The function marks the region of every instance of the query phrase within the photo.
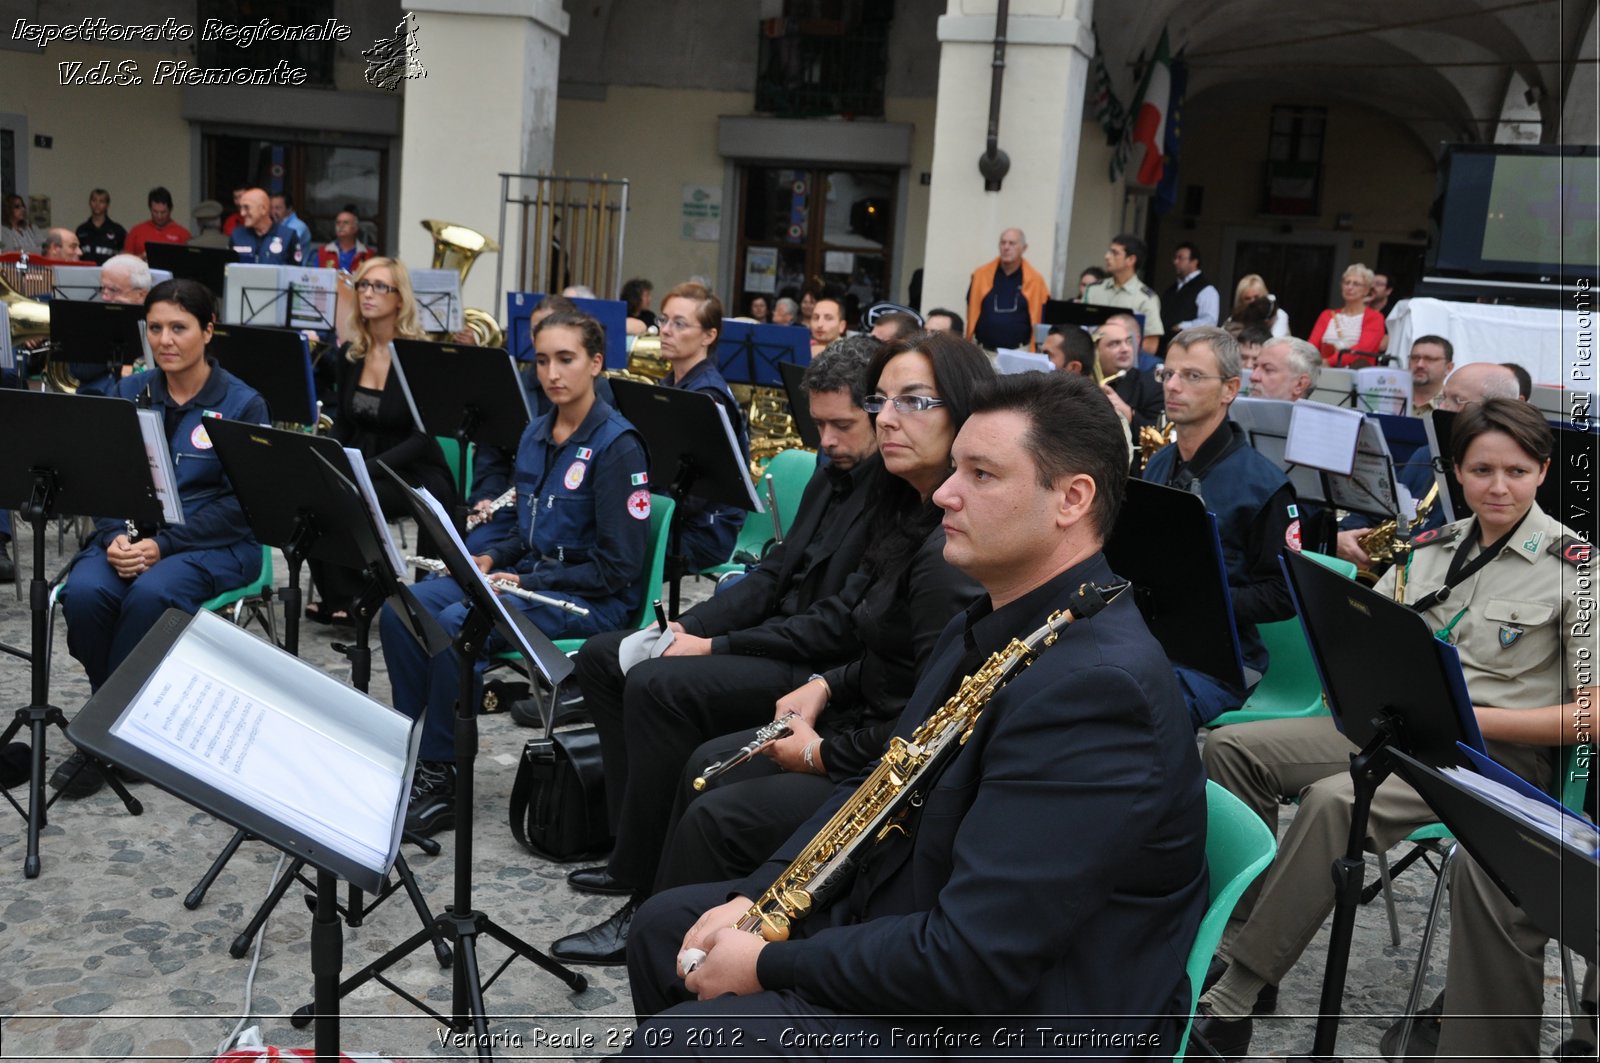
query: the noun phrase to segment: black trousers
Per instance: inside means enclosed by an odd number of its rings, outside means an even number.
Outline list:
[[[704,792],[695,791],[691,781],[707,765],[733,755],[753,738],[754,728],[706,741],[692,753],[680,777],[665,846],[654,882],[654,892],[689,884],[743,878],[767,860],[815,811],[835,789],[835,783],[826,776],[784,772],[762,753],[711,781]]]
[[[608,802],[617,841],[608,868],[611,876],[644,894],[653,883],[669,825],[676,784],[695,748],[708,739],[772,720],[776,698],[800,686],[811,672],[806,665],[761,658],[719,655],[706,657],[662,658],[640,664],[622,681],[615,653],[620,640],[615,633],[590,639],[580,653],[576,672],[600,739]]]

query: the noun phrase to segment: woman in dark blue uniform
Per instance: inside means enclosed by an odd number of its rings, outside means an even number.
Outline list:
[[[484,572],[546,595],[569,600],[590,610],[584,617],[511,595],[504,599],[552,638],[584,637],[624,626],[639,607],[643,595],[651,510],[647,454],[637,431],[595,393],[595,381],[603,367],[604,335],[598,323],[586,314],[555,313],[538,324],[534,338],[538,375],[553,408],[530,424],[519,444],[513,477],[517,492],[517,524],[474,559]],[[415,718],[426,713],[407,826],[431,834],[454,825],[453,715],[459,678],[452,649],[428,659],[390,607],[380,615],[380,633],[397,709]],[[454,580],[437,578],[415,586],[416,598],[453,635],[467,611]]]
[[[710,357],[720,335],[723,309],[717,297],[700,284],[688,282],[672,288],[662,300],[660,316],[661,356],[673,369],[660,386],[707,393],[725,409],[746,462],[749,457],[748,433],[741,410],[724,378]],[[690,572],[727,562],[746,516],[744,509],[712,503],[691,495],[677,511],[680,527],[679,550]]]
[[[193,612],[207,599],[254,580],[260,574],[261,548],[251,533],[204,424],[207,417],[266,424],[267,404],[254,390],[218,366],[205,352],[214,328],[213,298],[204,286],[192,280],[170,280],[157,285],[145,300],[147,335],[155,363],[153,370],[118,380],[113,394],[162,413],[185,521],[182,525],[142,527],[132,536],[122,519],[100,519],[90,543],[73,562],[64,603],[70,654],[84,665],[93,691],[103,683],[168,607]],[[93,768],[85,768],[67,790],[73,797],[94,791],[102,781]],[[63,786],[82,756],[76,753],[53,775],[52,785]]]

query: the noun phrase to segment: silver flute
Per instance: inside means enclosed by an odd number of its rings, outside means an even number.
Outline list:
[[[465,523],[466,529],[470,531],[488,521],[501,509],[515,502],[517,489],[513,486],[499,496],[492,500],[487,508],[483,510],[475,510],[468,514]]]
[[[569,601],[528,590],[509,580],[491,579],[489,583],[495,589],[535,603],[552,606],[574,615],[588,617],[590,610]],[[447,573],[447,567],[443,561],[438,559],[412,556],[406,558],[407,564],[436,573]]]
[[[692,783],[696,792],[703,791],[708,783],[719,775],[752,759],[768,745],[792,734],[793,730],[792,723],[799,715],[791,711],[758,729],[751,740],[730,758],[708,765]]]

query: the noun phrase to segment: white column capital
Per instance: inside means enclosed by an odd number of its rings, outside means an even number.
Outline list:
[[[560,0],[414,0],[403,6],[418,13],[513,18],[524,18],[565,37],[569,34],[570,20]]]

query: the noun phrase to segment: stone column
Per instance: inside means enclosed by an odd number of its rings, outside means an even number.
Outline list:
[[[922,306],[951,306],[966,312],[965,294],[972,269],[995,257],[1000,231],[1019,226],[1028,238],[1027,260],[1049,280],[1052,297],[1076,293],[1076,274],[1066,257],[1076,177],[1086,87],[1094,46],[1090,27],[1094,0],[1015,0],[1010,4],[998,145],[1010,158],[1010,169],[999,192],[986,192],[977,163],[986,148],[997,0],[951,0],[937,27],[941,53]]]
[[[560,47],[570,21],[559,0],[418,0],[404,5],[417,16],[416,60],[427,74],[406,81],[400,195],[400,253],[410,267],[427,266],[431,259],[432,239],[420,224],[423,219],[443,219],[468,226],[495,238],[499,224],[501,194],[499,173],[548,171],[553,159]],[[464,301],[505,317],[501,297],[494,291],[495,257],[487,254],[478,260],[465,286]],[[517,250],[514,231],[507,231],[506,277],[513,277]]]

